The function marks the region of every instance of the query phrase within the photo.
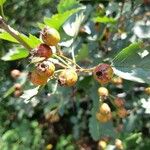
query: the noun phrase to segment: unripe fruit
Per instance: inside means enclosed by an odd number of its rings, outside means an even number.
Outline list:
[[[74,71],[76,70],[70,69],[66,69],[64,70],[60,73],[60,74],[58,78],[58,80],[60,84],[60,85],[65,86],[72,86],[77,82],[78,76],[76,72]]]
[[[101,84],[105,84],[111,81],[111,80],[113,76],[113,70],[111,66],[107,64],[98,64],[100,65],[96,66],[93,72],[94,78]]]
[[[44,61],[43,62],[38,64],[36,70],[37,68],[38,73],[42,76],[46,76],[48,78],[52,76],[55,70],[55,67],[53,63],[52,62]]]
[[[56,46],[60,40],[60,36],[58,31],[56,29],[47,27],[45,28],[44,28],[41,34],[41,37],[44,43],[50,46]]]
[[[150,95],[150,87],[146,87],[148,88],[144,88],[146,89],[144,90],[146,94]]]
[[[99,113],[97,113],[96,116],[97,120],[103,123],[105,123],[111,120],[112,116],[112,114],[110,113],[106,115]]]
[[[126,117],[128,113],[126,109],[125,108],[121,108],[119,109],[118,109],[117,113],[120,118],[125,118]]]
[[[36,55],[40,57],[43,57],[48,58],[52,56],[52,51],[50,47],[48,45],[44,44],[40,44],[37,48],[36,51]]]
[[[22,89],[22,85],[19,83],[15,83],[14,86],[15,90],[21,90]]]
[[[18,79],[16,78],[20,77],[21,73],[19,70],[15,69],[11,71],[11,75],[14,79]]]
[[[104,140],[100,140],[98,144],[98,145],[101,150],[105,150],[107,146],[107,144]]]
[[[48,77],[43,75],[39,74],[38,70],[34,69],[36,70],[34,70],[29,74],[29,78],[31,82],[35,85],[45,85],[47,83]]]
[[[122,150],[123,150],[123,145],[121,140],[120,139],[116,139],[115,141],[115,145],[117,149]]]
[[[121,85],[123,83],[123,79],[119,77],[116,77],[112,78],[111,82],[116,85]]]
[[[103,103],[100,107],[99,110],[101,114],[106,115],[112,112],[111,111],[111,110],[108,104],[107,103]]]
[[[14,93],[15,98],[16,97],[20,97],[21,96],[23,92],[20,90],[15,90]]]
[[[100,87],[98,90],[98,95],[102,97],[106,97],[110,94],[109,93],[108,89],[104,87]]]
[[[114,103],[116,106],[120,108],[120,107],[124,107],[125,103],[125,100],[121,98],[117,97],[116,99],[115,97]]]
[[[46,147],[46,150],[50,150],[54,147],[53,146],[52,144],[48,144]]]

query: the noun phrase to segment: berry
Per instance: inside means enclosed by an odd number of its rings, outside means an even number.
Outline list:
[[[37,48],[36,51],[36,55],[40,57],[43,57],[48,58],[52,56],[52,51],[50,47],[48,45],[44,44],[40,44]]]
[[[22,85],[19,83],[15,83],[14,86],[15,90],[21,90],[22,89]]]
[[[108,104],[107,103],[103,103],[100,107],[99,110],[101,114],[106,115],[112,112],[111,111],[111,110]]]
[[[146,94],[150,95],[150,87],[146,87],[148,88],[144,88],[146,89],[144,90]]]
[[[105,123],[111,120],[112,116],[112,114],[110,113],[106,115],[99,113],[97,113],[96,116],[97,120],[103,123]]]
[[[126,117],[128,113],[126,109],[125,108],[121,108],[119,109],[118,109],[117,113],[120,118],[125,118]]]
[[[107,146],[107,144],[104,140],[100,140],[98,144],[98,145],[101,150],[105,150]]]
[[[11,74],[12,78],[17,79],[19,76],[20,78],[21,72],[19,70],[15,69],[11,71]]]
[[[100,87],[98,90],[99,97],[100,96],[104,98],[108,96],[109,94],[109,93],[108,89],[104,87]]]
[[[116,77],[112,78],[111,82],[116,85],[121,85],[123,83],[123,79],[119,77]]]
[[[60,74],[58,78],[58,80],[60,84],[60,85],[65,86],[72,86],[77,82],[78,76],[76,72],[74,71],[76,70],[70,69],[66,69],[64,70],[60,73]]]
[[[107,64],[98,64],[100,65],[96,66],[93,72],[94,78],[101,84],[105,84],[111,81],[111,80],[113,76],[113,70],[111,66]]]
[[[123,145],[121,140],[120,139],[116,139],[115,141],[115,145],[117,149],[122,150],[123,149]]]
[[[40,75],[42,76],[46,76],[48,78],[52,76],[55,70],[55,67],[53,63],[51,62],[45,61],[43,62],[38,64],[36,69],[37,69]]]
[[[46,150],[50,150],[54,147],[53,146],[52,144],[48,144],[46,147]]]
[[[14,93],[15,98],[16,97],[20,97],[22,95],[22,91],[20,90],[15,90]]]
[[[124,107],[125,103],[125,100],[121,98],[117,97],[116,99],[115,97],[114,103],[116,106],[120,108],[120,107]]]
[[[45,28],[44,28],[41,34],[41,39],[42,37],[43,42],[49,46],[56,46],[60,40],[60,36],[58,31],[56,29],[47,27]]]
[[[35,85],[45,85],[47,82],[48,77],[45,75],[45,76],[40,74],[38,71],[39,70],[34,69],[36,70],[34,70],[29,74],[29,78],[31,82]]]

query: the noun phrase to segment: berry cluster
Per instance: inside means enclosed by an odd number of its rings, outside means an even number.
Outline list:
[[[78,74],[76,73],[83,72],[93,72],[94,77],[99,83],[104,84],[110,82],[112,77],[113,77],[113,70],[110,65],[106,64],[100,64],[97,66],[92,68],[86,69],[84,69],[77,64],[71,59],[67,57],[66,57],[61,53],[59,47],[58,49],[58,44],[60,40],[60,36],[57,30],[53,29],[54,28],[45,27],[41,33],[40,36],[43,42],[42,44],[41,44],[36,48],[32,50],[31,54],[31,58],[35,65],[30,74],[29,72],[29,78],[31,82],[35,85],[44,85],[47,83],[48,79],[54,78],[58,80],[58,83],[62,86],[72,86],[76,83],[78,79]],[[52,51],[52,47],[56,47],[56,51],[55,53]],[[37,60],[34,58],[39,58],[38,61],[34,61]],[[59,61],[54,61],[54,58],[58,60]]]

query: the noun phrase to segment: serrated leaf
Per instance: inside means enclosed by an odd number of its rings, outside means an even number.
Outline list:
[[[57,9],[59,13],[62,13],[68,10],[70,10],[78,6],[79,5],[79,1],[77,0],[60,0],[59,5],[58,3]]]
[[[105,23],[109,23],[113,24],[117,22],[116,21],[115,19],[110,17],[105,16],[103,17],[94,17],[92,20],[95,22]]]
[[[137,82],[145,83],[144,82],[150,83],[150,76],[149,78],[150,72],[150,49],[149,47],[145,48],[141,47],[143,46],[143,43],[141,42],[137,42],[135,43],[134,43],[125,48],[120,52],[119,52],[113,60],[112,65],[114,66],[113,70],[114,69],[115,74],[125,79]]]
[[[80,26],[82,23],[85,17],[85,14],[84,16],[83,11],[79,13],[77,13],[74,15],[73,15],[65,22],[63,26],[63,30],[64,30],[66,34],[72,37],[73,37],[77,36]]]
[[[25,58],[29,55],[29,51],[23,48],[16,48],[14,49],[10,49],[9,52],[4,55],[1,59],[5,61],[12,61],[20,59]]]
[[[6,1],[7,0],[0,0],[0,6],[2,6]]]
[[[0,34],[0,39],[6,40],[11,42],[18,43],[20,43],[8,33],[7,32],[3,32],[1,33]]]
[[[45,17],[44,19],[44,23],[47,25],[56,29],[59,30],[59,29],[70,16],[80,10],[78,7],[77,9],[73,9],[60,14],[58,14],[54,15],[50,18]]]
[[[23,34],[19,34],[20,38],[22,38],[31,48],[35,48],[37,45],[41,43],[41,41],[36,37],[30,34],[29,37]]]
[[[77,56],[76,57],[76,61],[80,61],[83,60],[88,57],[89,53],[88,49],[87,44],[82,44],[81,49],[79,51]]]

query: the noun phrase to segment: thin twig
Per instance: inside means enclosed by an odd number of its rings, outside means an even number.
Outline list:
[[[7,32],[13,37],[22,45],[27,49],[29,50],[33,49],[20,37],[20,33],[17,31],[13,29],[13,28],[6,24],[5,20],[1,17],[3,16],[0,16],[0,28],[4,29],[6,32]]]

